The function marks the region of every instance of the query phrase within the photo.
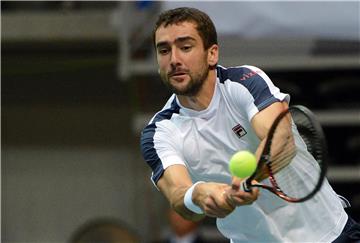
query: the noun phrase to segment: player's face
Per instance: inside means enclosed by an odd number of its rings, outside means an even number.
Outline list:
[[[209,75],[209,65],[213,65],[217,63],[209,63],[209,50],[204,50],[204,48],[202,40],[196,29],[196,25],[191,22],[182,22],[182,23],[170,25],[166,27],[162,26],[157,29],[155,37],[155,42],[160,76],[164,83],[175,93],[179,95],[184,95],[191,96],[196,95]]]

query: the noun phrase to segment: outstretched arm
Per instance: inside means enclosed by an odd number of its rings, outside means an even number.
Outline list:
[[[170,203],[171,207],[178,213],[185,218],[191,220],[199,220],[205,216],[203,215],[194,213],[186,208],[184,204],[184,196],[186,192],[191,186],[192,182],[185,166],[177,164],[170,166],[166,169],[161,177],[157,183],[157,185],[161,192],[163,193]]]
[[[185,218],[194,221],[202,219],[206,215],[212,217],[216,217],[223,218],[232,212],[236,206],[249,204],[256,200],[257,192],[249,193],[237,190],[235,192],[234,184],[232,188],[229,184],[209,182],[200,183],[195,186],[192,195],[192,200],[194,204],[200,207],[203,212],[203,214],[194,213],[185,206],[184,199],[185,194],[189,188],[193,185],[187,170],[185,166],[181,165],[173,165],[167,168],[157,184],[158,187],[169,201],[173,209]],[[233,199],[229,201],[229,194],[233,191]]]

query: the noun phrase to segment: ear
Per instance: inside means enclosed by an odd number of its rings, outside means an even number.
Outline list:
[[[214,66],[218,63],[219,53],[219,49],[217,44],[215,44],[210,47],[209,46],[208,53],[208,60],[209,66]]]

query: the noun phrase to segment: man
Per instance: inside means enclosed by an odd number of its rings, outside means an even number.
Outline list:
[[[239,150],[249,150],[255,152],[258,158],[269,128],[277,115],[288,107],[289,95],[280,92],[262,70],[252,66],[243,66],[231,68],[225,68],[217,64],[219,52],[215,27],[210,19],[205,13],[193,8],[178,8],[161,13],[155,27],[153,35],[160,75],[165,85],[174,92],[161,111],[156,114],[142,132],[141,145],[143,156],[153,171],[152,176],[153,182],[169,201],[173,209],[187,219],[198,220],[206,216],[217,217],[218,230],[233,242],[331,242],[348,229],[346,225],[348,217],[339,198],[327,182],[313,200],[298,204],[291,204],[280,199],[265,190],[260,193],[258,189],[248,192],[240,190],[241,179],[231,177],[228,168],[228,162],[232,154]]]

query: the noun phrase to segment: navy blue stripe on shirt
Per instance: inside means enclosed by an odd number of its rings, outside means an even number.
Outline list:
[[[254,102],[259,111],[273,103],[279,101],[279,99],[275,98],[272,94],[268,85],[264,79],[255,71],[245,67],[237,67],[225,68],[218,66],[217,69],[217,75],[221,83],[223,83],[228,80],[231,81],[236,82],[244,86],[250,93],[254,97]]]
[[[143,129],[141,137],[141,151],[144,158],[151,168],[153,172],[152,176],[152,180],[156,183],[160,178],[163,174],[164,170],[161,160],[158,155],[154,146],[154,138],[156,127],[157,129],[156,123],[161,121],[165,119],[170,119],[174,113],[179,113],[180,108],[176,102],[176,98],[175,97],[171,104],[170,108],[164,110],[158,113],[154,118],[152,122]]]

